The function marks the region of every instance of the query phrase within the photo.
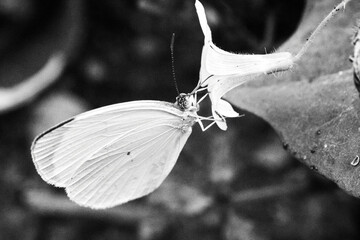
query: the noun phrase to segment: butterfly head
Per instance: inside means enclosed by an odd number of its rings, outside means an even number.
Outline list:
[[[193,94],[188,94],[182,93],[178,96],[176,97],[176,101],[175,105],[179,107],[182,110],[195,111],[195,112],[199,110],[199,107]]]

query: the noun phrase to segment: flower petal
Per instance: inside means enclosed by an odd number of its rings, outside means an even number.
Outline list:
[[[226,131],[227,129],[227,125],[225,119],[226,118],[224,118],[217,113],[214,107],[212,107],[212,114],[217,125],[221,130]]]
[[[240,115],[232,108],[231,104],[226,101],[222,99],[220,99],[216,107],[216,112],[220,115],[226,117],[237,117]]]
[[[221,75],[223,76],[236,75],[240,77],[245,75],[261,73],[268,74],[274,72],[288,70],[294,65],[294,58],[291,53],[285,52],[266,54],[236,54],[225,51],[216,46],[212,41],[212,37],[210,28],[207,22],[205,11],[203,5],[197,0],[196,0],[195,5],[199,20],[204,36],[204,45],[202,54],[201,82],[205,82],[208,77],[212,75]],[[204,87],[206,84],[202,84]]]
[[[254,54],[252,55],[231,53],[221,49],[212,42],[211,30],[207,22],[205,10],[202,4],[197,0],[196,0],[195,5],[199,20],[204,36],[204,44],[202,52],[199,86],[206,87],[209,93],[212,104],[213,116],[217,121],[217,125],[222,129],[226,129],[225,117],[235,116],[234,112],[238,115],[232,108],[230,104],[221,99],[227,92],[248,81],[254,79],[263,74],[268,74],[274,72],[287,70],[293,67],[294,63],[294,58],[291,53],[285,52],[266,54]]]
[[[205,10],[202,4],[197,0],[195,2],[195,6],[199,20],[201,28],[205,37],[205,42],[212,41],[212,36],[210,28],[208,25],[206,17]]]

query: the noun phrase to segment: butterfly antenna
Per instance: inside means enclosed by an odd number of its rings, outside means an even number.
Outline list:
[[[172,71],[173,78],[176,90],[178,95],[180,95],[180,94],[177,83],[176,78],[174,63],[174,45],[175,37],[175,33],[172,34],[172,35],[170,47],[171,55]]]

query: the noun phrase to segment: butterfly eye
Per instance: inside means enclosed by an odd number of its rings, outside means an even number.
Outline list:
[[[187,94],[181,93],[176,99],[176,105],[182,110],[184,110],[189,109],[191,104],[189,100],[189,95]]]

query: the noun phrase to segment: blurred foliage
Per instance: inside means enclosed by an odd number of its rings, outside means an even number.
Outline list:
[[[198,81],[203,37],[192,1],[164,0],[79,1],[76,12],[78,21],[82,21],[79,37],[81,44],[72,50],[73,58],[62,78],[47,92],[27,106],[0,117],[0,239],[77,239],[254,239],[359,239],[359,201],[347,195],[330,182],[293,159],[282,147],[281,142],[268,124],[247,112],[245,117],[229,121],[229,131],[222,132],[214,127],[203,134],[196,126],[172,173],[160,188],[148,197],[105,211],[93,211],[70,205],[62,190],[46,185],[37,174],[31,160],[29,147],[34,136],[51,125],[88,109],[124,101],[144,99],[155,99],[173,102],[176,94],[171,72],[171,63],[169,46],[172,33],[176,32],[175,49],[175,66],[179,88],[183,92],[191,91]],[[67,34],[61,31],[51,37],[45,33],[51,30],[56,33],[58,29],[51,26],[54,21],[66,15],[66,1],[27,0],[0,0],[0,61],[8,64],[0,66],[0,85],[7,86],[16,84],[20,79],[37,71],[51,52],[52,46],[64,46],[53,42],[64,42]],[[204,1],[215,43],[228,51],[252,53],[272,52],[295,30],[304,8],[303,0],[284,1],[278,0]],[[28,192],[31,188],[45,193],[35,195],[46,202],[30,202]],[[10,68],[16,69],[11,76],[23,76],[15,78],[6,77]],[[28,51],[32,52],[21,64],[17,62]],[[74,21],[65,21],[70,29]],[[208,104],[201,107],[207,110]]]

